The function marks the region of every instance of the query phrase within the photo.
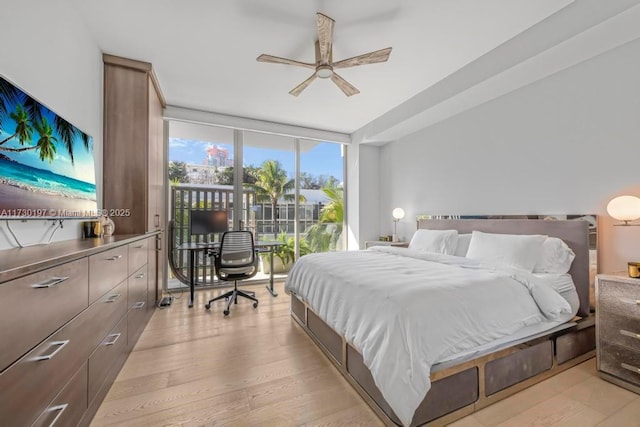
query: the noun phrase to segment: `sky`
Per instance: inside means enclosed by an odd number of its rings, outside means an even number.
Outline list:
[[[11,152],[0,150],[0,153],[20,163],[40,169],[46,170],[82,181],[95,184],[95,171],[93,150],[86,150],[79,135],[75,138],[73,143],[74,165],[72,165],[68,152],[56,130],[54,124],[55,113],[42,105],[42,114],[52,128],[54,137],[60,142],[55,142],[56,150],[53,162],[41,161],[37,149],[20,152]],[[16,104],[5,100],[8,112],[7,116],[1,118],[0,141],[3,141],[15,132],[16,124],[8,115],[15,110]],[[8,141],[1,147],[18,148],[35,145],[40,135],[33,128],[32,140],[27,142],[22,147],[16,137]]]
[[[343,170],[341,152],[339,143],[318,143],[311,150],[301,153],[300,165],[301,171],[316,176],[325,175],[334,177],[343,182]],[[211,142],[175,138],[171,138],[169,142],[169,161],[180,161],[188,163],[201,165],[206,157],[206,149],[211,146]],[[244,165],[260,166],[265,160],[272,159],[280,162],[291,178],[294,173],[294,151],[259,148],[249,146],[244,148],[243,159]],[[221,143],[213,143],[213,144],[229,150],[229,156],[233,159],[233,145]]]

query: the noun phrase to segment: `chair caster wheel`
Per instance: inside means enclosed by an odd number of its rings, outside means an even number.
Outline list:
[[[253,304],[253,308],[257,308],[258,304],[259,303],[255,302]]]
[[[228,310],[224,310],[223,312],[224,316],[228,316],[230,313],[230,311]]]
[[[211,306],[209,305],[211,304],[206,304],[205,307],[205,309],[209,310]]]

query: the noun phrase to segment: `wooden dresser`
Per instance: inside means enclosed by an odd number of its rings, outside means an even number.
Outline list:
[[[149,261],[156,258],[156,232],[142,235],[122,235],[101,239],[86,239],[60,242],[45,246],[0,251],[0,416],[1,426],[54,426],[88,425],[137,340],[155,308],[156,282],[149,279]]]
[[[640,279],[631,278],[625,275],[598,275],[596,279],[596,318],[597,340],[597,368],[601,378],[640,394]]]

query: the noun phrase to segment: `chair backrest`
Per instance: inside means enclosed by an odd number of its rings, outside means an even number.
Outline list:
[[[235,280],[253,277],[257,273],[258,267],[258,258],[256,255],[252,232],[248,231],[228,231],[223,233],[218,254],[215,257],[215,261],[216,275],[222,280]]]

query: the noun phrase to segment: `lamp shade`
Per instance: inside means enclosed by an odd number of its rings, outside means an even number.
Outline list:
[[[403,218],[404,218],[405,214],[404,210],[401,208],[396,208],[392,211],[392,215],[395,220],[399,220]]]
[[[607,211],[610,216],[618,220],[626,222],[632,221],[640,218],[640,198],[628,195],[624,195],[615,198],[610,201],[607,206]]]

